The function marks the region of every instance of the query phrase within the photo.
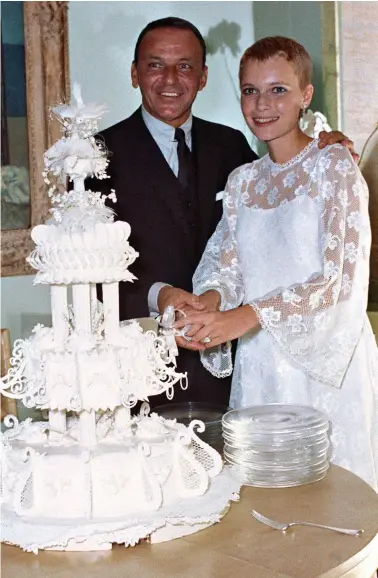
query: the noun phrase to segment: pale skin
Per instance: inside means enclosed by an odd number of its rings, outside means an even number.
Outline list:
[[[295,156],[312,140],[299,129],[298,122],[300,111],[309,106],[313,93],[312,84],[303,85],[292,64],[283,57],[278,55],[265,61],[248,60],[244,65],[241,81],[241,107],[246,123],[255,136],[267,144],[269,155],[275,163],[285,163]],[[192,340],[188,342],[182,338],[176,339],[179,345],[188,349],[203,350],[240,337],[250,331],[258,331],[261,325],[254,310],[249,304],[223,312],[219,311],[220,301],[220,294],[214,290],[208,291],[200,296],[194,296],[182,290],[175,290],[182,293],[175,295],[187,317],[179,319],[175,325],[178,330],[190,324],[190,330],[186,333]],[[326,136],[319,144],[319,148],[342,141],[336,133],[321,133]],[[159,308],[168,304],[171,288],[168,287],[159,300]],[[343,144],[353,149],[353,143],[345,141],[343,134]],[[212,340],[206,343],[208,337]]]

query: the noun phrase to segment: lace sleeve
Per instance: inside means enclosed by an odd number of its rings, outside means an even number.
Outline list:
[[[250,303],[258,315],[261,325],[293,361],[297,363],[316,380],[340,387],[346,370],[360,335],[366,310],[370,241],[370,229],[368,213],[368,194],[366,184],[348,151],[339,144],[326,148],[319,158],[312,179],[312,196],[318,204],[320,217],[321,245],[323,267],[321,272],[316,273],[305,283],[284,288]]]
[[[221,296],[221,303],[220,310],[224,311],[237,307],[242,303],[244,296],[244,291],[242,275],[237,252],[235,232],[237,215],[237,209],[243,182],[242,175],[245,165],[235,170],[229,177],[223,196],[223,216],[207,245],[204,253],[193,277],[193,292],[198,295],[210,290],[217,290]],[[223,345],[208,349],[200,354],[204,367],[217,377],[225,377],[232,374],[231,342],[227,342]]]
[[[208,242],[204,253],[193,277],[193,289],[195,294],[199,295],[211,289],[217,290],[221,296],[221,310],[227,310],[237,307],[242,302],[244,294],[242,276],[237,253],[235,233],[240,175],[241,167],[230,175],[223,196],[223,216],[214,233]]]

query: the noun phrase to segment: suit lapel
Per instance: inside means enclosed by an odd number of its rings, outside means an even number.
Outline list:
[[[193,117],[192,137],[193,141],[193,151],[195,162],[199,213],[199,217],[201,225],[202,247],[206,244],[211,230],[215,205],[215,197],[219,180],[219,174],[221,162],[220,148],[218,144],[212,140],[209,131],[209,127],[200,119]]]

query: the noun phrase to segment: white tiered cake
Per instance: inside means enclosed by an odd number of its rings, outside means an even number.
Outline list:
[[[151,330],[144,332],[136,320],[119,323],[118,283],[135,279],[128,269],[138,255],[128,243],[131,228],[126,222],[113,222],[114,216],[99,193],[85,190],[84,181],[89,174],[106,179],[107,155],[104,145],[94,138],[104,106],[83,104],[79,87],[74,85],[75,104],[57,106],[51,110],[62,122],[63,137],[45,153],[45,179],[53,205],[53,217],[48,224],[35,227],[31,233],[36,246],[28,260],[38,272],[34,281],[51,285],[52,329],[37,325],[31,338],[15,341],[11,369],[2,382],[2,394],[22,401],[23,405],[48,411],[48,422],[19,421],[13,416],[7,416],[4,423],[9,429],[1,435],[1,460],[2,540],[34,552],[40,549],[85,550],[109,549],[113,543],[136,544],[140,539],[165,540],[196,531],[220,520],[240,485],[222,467],[221,456],[196,436],[194,429],[203,430],[203,423],[194,420],[188,427],[149,413],[148,403],[143,403],[139,415],[132,417],[130,411],[138,401],[163,392],[171,399],[175,383],[186,388],[186,375],[176,373],[172,310],[166,312],[164,337]],[[67,191],[50,183],[49,174],[65,179],[66,174],[73,183],[73,191]],[[96,283],[102,283],[103,303],[97,302]]]

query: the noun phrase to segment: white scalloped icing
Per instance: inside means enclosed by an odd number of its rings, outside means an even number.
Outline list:
[[[134,262],[138,254],[130,245],[128,241],[130,234],[130,226],[127,222],[118,221],[114,223],[96,223],[91,230],[70,233],[56,225],[37,225],[32,231],[32,239],[36,243],[36,247],[28,258],[28,262],[38,271],[34,282],[46,284],[103,283],[135,280],[135,276],[128,271],[128,267]]]
[[[63,343],[55,343],[53,329],[37,325],[34,329],[32,337],[26,340],[15,340],[12,361],[12,368],[8,374],[9,382],[7,386],[11,394],[22,400],[25,406],[74,411],[91,410],[112,410],[121,405],[134,405],[138,399],[147,399],[151,396],[166,392],[169,396],[173,391],[173,386],[177,383],[184,385],[185,374],[177,373],[173,360],[168,358],[162,338],[157,337],[153,331],[143,332],[135,320],[120,328],[117,341],[108,342],[104,337],[96,339],[95,335],[73,331]]]
[[[142,438],[153,438],[157,436],[164,436],[169,434],[172,430],[172,421],[171,423],[156,414],[153,414],[147,418],[142,419],[136,423],[136,435]]]

